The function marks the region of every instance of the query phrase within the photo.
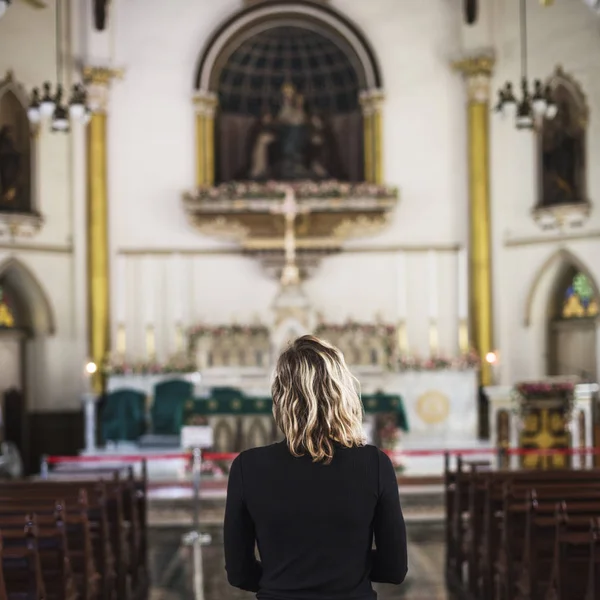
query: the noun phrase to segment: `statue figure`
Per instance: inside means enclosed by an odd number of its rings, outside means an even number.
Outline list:
[[[241,176],[256,181],[268,179],[277,179],[285,181],[303,179],[309,179],[345,178],[340,168],[335,145],[335,136],[322,116],[318,114],[307,114],[304,96],[298,93],[293,85],[288,83],[282,87],[282,105],[274,119],[268,111],[255,124],[248,135],[249,143],[248,153],[249,162]]]
[[[577,127],[573,127],[570,105],[566,102],[561,104],[554,121],[545,123],[543,133],[543,153],[542,157],[543,177],[543,204],[548,205],[567,204],[582,201],[582,191],[580,187],[580,172],[583,166],[583,142],[581,134],[577,131]]]
[[[281,162],[280,177],[285,180],[302,178],[307,176],[307,170],[305,165],[308,136],[308,128],[303,96],[297,93],[292,84],[285,84],[282,89],[283,103],[277,118],[281,156]]]
[[[16,148],[9,126],[3,126],[0,130],[0,205],[9,206],[15,203],[17,196],[21,157]]]
[[[273,126],[273,120],[271,114],[267,112],[263,115],[260,128],[253,146],[249,176],[253,180],[267,179],[271,176],[270,159],[270,149],[272,145],[276,140],[276,136]]]
[[[322,118],[318,115],[312,115],[310,122],[311,127],[309,161],[309,171],[317,178],[324,179],[330,176],[329,172],[325,165],[326,163],[326,148],[325,125]]]

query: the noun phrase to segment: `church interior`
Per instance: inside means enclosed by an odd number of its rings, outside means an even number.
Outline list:
[[[226,585],[221,532],[229,466],[239,452],[283,439],[273,420],[270,381],[276,358],[292,339],[310,333],[336,344],[361,384],[365,436],[394,460],[409,537],[409,575],[403,586],[379,586],[380,599],[598,600],[600,591],[600,215],[594,201],[600,185],[600,0],[0,0],[0,598],[238,600],[252,596]],[[49,560],[72,553],[70,567],[53,577]]]

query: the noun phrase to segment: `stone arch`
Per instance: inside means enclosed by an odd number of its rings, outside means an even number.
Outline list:
[[[546,83],[552,91],[552,95],[558,109],[556,116],[552,119],[543,118],[538,133],[539,190],[538,197],[538,205],[542,207],[583,203],[587,202],[587,145],[586,141],[589,112],[586,97],[580,84],[570,75],[558,66]]]
[[[237,12],[222,24],[209,40],[200,57],[195,77],[194,88],[201,92],[213,92],[220,66],[234,50],[236,45],[262,31],[281,26],[301,26],[331,36],[351,57],[359,75],[361,88],[365,90],[382,88],[381,70],[372,48],[364,35],[357,26],[331,7],[318,5],[304,0],[297,0],[293,2],[271,2],[247,7]]]
[[[49,298],[36,277],[27,266],[16,258],[10,258],[0,264],[0,280],[4,281],[14,293],[18,302],[22,308],[23,314],[23,321],[30,334],[34,336],[52,335],[55,331],[55,318]]]
[[[600,318],[582,318],[564,319],[561,313],[559,295],[563,293],[568,279],[577,272],[584,274],[592,286],[594,296],[598,297],[599,289],[597,280],[587,265],[575,254],[565,248],[561,248],[550,256],[542,265],[534,277],[526,301],[524,320],[529,332],[530,353],[532,370],[536,377],[551,375],[561,375],[579,376],[585,379],[595,378],[600,366],[598,362],[597,341],[600,335]]]
[[[27,114],[29,102],[24,89],[14,78],[13,72],[8,72],[6,78],[0,82],[0,139],[2,159],[6,161],[12,150],[19,164],[13,168],[8,165],[3,167],[0,173],[0,179],[3,180],[8,177],[12,179],[11,171],[16,171],[13,182],[8,184],[4,181],[0,181],[0,211],[32,212],[34,208],[33,198],[34,182],[33,178],[35,153],[34,148],[35,141]],[[6,167],[10,170],[5,173]]]
[[[600,296],[600,290],[593,275],[584,262],[568,249],[562,247],[549,257],[538,270],[529,289],[525,303],[524,322],[525,327],[529,327],[532,322],[536,303],[541,300],[545,307],[544,313],[548,315],[558,287],[569,269],[575,268],[586,275],[593,286],[596,294]]]

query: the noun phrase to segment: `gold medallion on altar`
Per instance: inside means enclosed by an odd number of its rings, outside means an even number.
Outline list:
[[[427,391],[418,398],[416,406],[416,411],[418,415],[425,423],[433,425],[441,423],[447,419],[450,411],[450,403],[448,397],[438,391]]]

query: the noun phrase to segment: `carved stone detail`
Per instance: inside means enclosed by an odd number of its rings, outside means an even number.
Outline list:
[[[108,109],[109,89],[112,81],[116,79],[123,79],[124,75],[124,70],[98,66],[88,66],[83,69],[83,78],[88,95],[88,99],[91,110],[95,112],[104,112]]]

